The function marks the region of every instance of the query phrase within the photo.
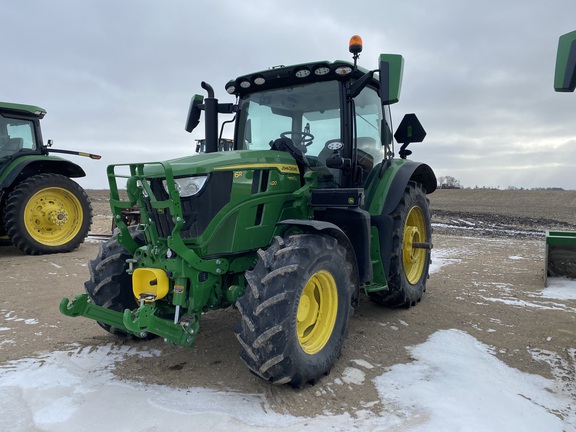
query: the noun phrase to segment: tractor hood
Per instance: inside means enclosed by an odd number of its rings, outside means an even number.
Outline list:
[[[275,169],[282,173],[289,174],[300,174],[299,169],[293,157],[287,152],[268,150],[240,150],[236,151],[220,152],[194,155],[175,159],[164,162],[145,164],[143,167],[143,174],[147,177],[164,177],[167,168],[171,170],[174,178],[208,174],[217,171],[239,171],[257,169]]]

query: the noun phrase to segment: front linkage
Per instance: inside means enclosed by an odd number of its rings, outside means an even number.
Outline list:
[[[124,272],[130,277],[124,281],[131,284],[135,303],[133,308],[126,303],[112,309],[106,302],[95,299],[98,287],[92,290],[87,286],[88,293],[78,295],[71,301],[64,297],[60,304],[60,313],[72,317],[82,316],[98,321],[103,327],[141,338],[154,334],[164,338],[167,343],[189,347],[193,347],[202,313],[208,310],[226,307],[235,303],[245,290],[244,272],[254,267],[257,257],[255,250],[239,253],[227,258],[202,259],[190,245],[185,244],[181,234],[184,224],[180,193],[176,187],[171,166],[166,162],[144,164],[116,165],[108,167],[111,196],[110,201],[115,222],[118,227],[116,242],[129,252],[131,258],[127,259]],[[317,184],[316,174],[311,172],[306,175],[305,185],[293,193],[294,201],[299,208],[309,208],[305,203],[310,195],[309,190]],[[122,216],[122,208],[139,206],[141,213],[141,223],[137,226],[128,227]],[[171,231],[165,239],[159,235],[159,222],[151,213],[171,215]],[[162,179],[168,196],[158,199],[151,186],[151,178]],[[117,179],[127,178],[128,199],[121,199],[117,185]],[[130,175],[122,175],[114,173],[120,167],[128,167]],[[128,286],[122,286],[124,294],[118,293],[118,297],[127,295]],[[143,233],[147,241],[141,241]]]
[[[121,331],[143,339],[150,333],[163,337],[166,342],[193,348],[195,337],[199,329],[199,315],[194,314],[183,316],[177,324],[158,317],[158,308],[153,304],[143,304],[135,311],[126,310],[122,313],[98,306],[90,302],[88,294],[79,294],[70,302],[68,298],[63,298],[60,304],[60,312],[71,317],[83,316],[111,326]]]

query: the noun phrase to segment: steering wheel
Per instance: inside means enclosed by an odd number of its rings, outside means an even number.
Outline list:
[[[314,137],[315,136],[310,133],[306,132],[298,132],[288,131],[280,134],[280,137],[289,139],[291,135],[292,136],[299,136],[299,142],[297,143],[295,142],[296,145],[303,145],[307,147],[311,145],[313,143]]]

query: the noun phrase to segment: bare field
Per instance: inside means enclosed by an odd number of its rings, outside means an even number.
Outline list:
[[[434,234],[443,234],[522,239],[543,239],[547,230],[576,230],[576,191],[504,190],[471,190],[467,189],[453,190],[443,189],[429,195]]]
[[[440,189],[429,195],[432,212],[437,210],[445,212],[498,215],[537,221],[542,220],[576,225],[576,190],[569,191],[521,190],[494,190],[472,189]]]

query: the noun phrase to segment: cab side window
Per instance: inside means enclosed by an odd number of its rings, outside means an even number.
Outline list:
[[[372,169],[384,159],[384,148],[381,141],[381,121],[383,115],[381,101],[376,91],[367,86],[355,99],[355,112],[356,134],[354,138],[357,150],[357,155],[358,165],[362,172],[362,179],[364,180]]]

